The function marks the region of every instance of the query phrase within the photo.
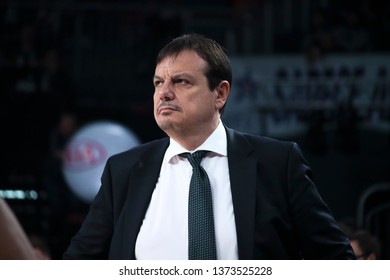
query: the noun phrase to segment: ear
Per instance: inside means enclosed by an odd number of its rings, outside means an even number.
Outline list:
[[[221,81],[219,85],[217,86],[215,90],[217,95],[216,98],[216,102],[215,104],[217,109],[219,110],[224,107],[227,101],[230,91],[230,85],[228,81],[224,80],[225,81]]]

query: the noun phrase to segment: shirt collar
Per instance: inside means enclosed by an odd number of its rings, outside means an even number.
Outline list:
[[[166,151],[164,158],[164,162],[171,161],[177,155],[181,153],[188,152],[193,152],[199,150],[207,150],[212,152],[221,156],[227,156],[227,140],[226,131],[221,120],[214,132],[205,140],[206,141],[193,151],[189,151],[183,147],[177,142],[174,139],[170,138],[170,143],[168,148]]]

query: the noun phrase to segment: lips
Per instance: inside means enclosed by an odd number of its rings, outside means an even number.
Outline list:
[[[168,106],[162,106],[158,108],[158,112],[161,113],[168,111],[176,111],[174,107]]]
[[[167,104],[167,102],[165,102],[161,103],[158,107],[157,111],[158,113],[162,113],[172,111],[180,111],[180,109],[177,105],[171,104]]]

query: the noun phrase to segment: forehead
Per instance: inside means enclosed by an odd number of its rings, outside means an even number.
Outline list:
[[[193,71],[197,72],[199,71],[204,72],[207,66],[207,62],[200,57],[197,53],[193,51],[186,50],[181,52],[177,55],[172,55],[165,58],[159,63],[156,66],[156,72],[163,72],[167,71],[171,73],[185,71]]]

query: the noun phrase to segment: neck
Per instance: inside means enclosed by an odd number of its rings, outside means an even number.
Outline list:
[[[190,151],[194,150],[203,144],[212,133],[214,132],[218,125],[219,121],[215,124],[215,125],[204,128],[199,129],[199,128],[195,131],[183,131],[176,133],[175,133],[171,131],[167,132],[168,136],[170,137],[180,144],[181,146]]]

